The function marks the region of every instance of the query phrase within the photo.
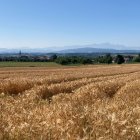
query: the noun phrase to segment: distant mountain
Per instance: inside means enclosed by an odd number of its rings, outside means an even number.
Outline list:
[[[65,46],[64,48],[74,49],[79,48],[92,48],[105,49],[117,49],[121,50],[128,49],[132,49],[132,47],[128,47],[123,45],[114,44],[106,43],[103,43],[99,44],[95,44],[81,45]]]
[[[100,52],[104,53],[111,52],[116,52],[116,50],[114,49],[110,49],[96,48],[90,48],[84,47],[86,48],[80,48],[72,49],[68,49],[60,51],[57,52],[60,53],[102,53]]]
[[[23,53],[49,53],[59,51],[63,49],[60,47],[49,47],[39,48],[41,47],[37,48],[29,48],[25,47],[27,48],[16,48],[10,49],[12,48],[8,49],[10,48],[0,48],[0,54],[7,53],[19,53],[21,51]]]
[[[96,48],[79,48],[75,49],[68,49],[56,52],[59,53],[140,53],[140,50],[120,50],[110,49]]]
[[[70,46],[64,47],[67,48],[71,48],[69,49],[64,49],[60,51],[57,52],[60,53],[138,53],[140,52],[140,48],[136,47],[129,47],[122,45],[116,45],[108,43],[104,43],[100,44],[96,44],[84,45]]]
[[[62,47],[52,47],[36,48],[30,48],[26,47],[22,48],[14,49],[0,48],[0,54],[5,53],[19,53],[20,49],[22,53],[140,53],[140,47],[129,47],[122,45],[116,45],[108,43],[103,43],[101,44],[97,44],[81,45],[66,46]]]

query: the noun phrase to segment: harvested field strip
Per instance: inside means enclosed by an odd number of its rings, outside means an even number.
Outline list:
[[[36,81],[38,80],[31,81],[25,80],[23,81],[22,79],[20,80],[9,81],[4,83],[1,83],[0,88],[1,86],[0,91],[5,93],[8,94],[18,94],[24,92],[25,90],[29,90],[34,87],[36,87],[42,85],[42,87],[40,89],[43,94],[43,98],[45,98],[45,96],[44,94],[47,93],[51,96],[50,97],[59,93],[69,93],[76,89],[76,88],[80,88],[82,86],[89,84],[93,82],[97,82],[105,80],[113,79],[118,77],[119,78],[123,77],[124,78],[126,76],[130,76],[130,74],[116,74],[114,75],[104,76],[100,76],[96,78],[91,78],[93,77],[88,78],[84,78],[73,80],[75,79],[69,79],[69,81],[68,82],[64,80],[62,81],[61,82],[56,80],[56,83],[55,81],[51,81],[49,82],[44,80],[42,81]],[[131,75],[135,73],[137,74],[137,72],[132,72]],[[50,83],[52,82],[53,84]],[[47,99],[47,94],[46,97]],[[17,82],[14,82],[15,81]]]
[[[132,80],[129,76],[129,79],[126,80],[123,76],[122,78],[116,77],[118,78],[110,79],[109,79],[105,81],[92,82],[83,86],[79,86],[81,87],[74,90],[73,91],[72,95],[69,95],[72,97],[77,96],[75,97],[80,97],[81,99],[82,101],[82,99],[86,100],[86,98],[83,98],[83,94],[86,94],[87,96],[87,97],[92,94],[95,97],[90,98],[92,99],[94,98],[94,100],[101,98],[101,99],[105,97],[106,99],[106,97],[111,98],[115,96],[113,95],[116,95],[120,90],[121,89],[125,87],[127,83],[129,83],[131,79],[131,82],[135,81],[132,77]],[[63,92],[64,96],[67,92],[65,92],[67,91]],[[55,99],[58,97],[56,96],[53,98]],[[61,97],[62,96],[62,92],[59,93],[61,93]],[[118,81],[116,84],[116,80]],[[140,76],[138,80],[137,78],[138,81],[140,78]],[[61,98],[60,100],[62,100],[62,97]]]
[[[102,81],[106,81],[106,82],[112,80],[115,82],[118,80],[119,80],[123,83],[122,81],[125,79],[126,76],[127,80],[127,81],[124,82],[133,81],[131,80],[135,79],[135,75],[133,74],[132,76],[125,74],[122,75],[110,76],[105,77],[93,78],[86,78],[79,80],[72,81],[68,82],[63,82],[59,84],[44,85],[38,88],[38,90],[35,89],[37,92],[42,98],[43,99],[48,99],[48,98],[50,99],[51,97],[60,93],[64,93],[64,94],[68,93],[72,93],[72,92],[74,93],[75,91],[80,89],[81,86],[84,91],[87,85],[89,88],[91,84],[93,87],[93,84],[96,88],[101,86],[98,85],[101,84],[102,84],[106,83]],[[137,77],[138,79],[138,76]],[[139,77],[140,79],[140,76]]]

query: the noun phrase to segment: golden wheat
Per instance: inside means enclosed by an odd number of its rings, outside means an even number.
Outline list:
[[[140,140],[140,65],[123,65],[119,66],[115,65],[105,66],[69,67],[59,68],[1,68],[0,72],[0,139],[13,140],[25,139],[30,140],[30,139],[39,140],[57,140],[61,139],[68,140],[122,140]]]

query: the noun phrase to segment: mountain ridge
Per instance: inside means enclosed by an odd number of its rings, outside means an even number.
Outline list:
[[[128,47],[124,45],[119,45],[107,43],[102,43],[100,44],[94,44],[80,45],[76,45],[60,47],[51,47],[35,48],[16,48],[14,49],[0,48],[0,53],[19,53],[20,49],[23,53],[99,53],[97,52],[102,53],[102,52],[105,53],[113,53],[130,52],[140,52],[140,47]]]

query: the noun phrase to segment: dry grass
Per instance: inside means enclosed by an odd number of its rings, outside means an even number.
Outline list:
[[[0,69],[0,121],[0,139],[13,140],[25,139],[29,140],[31,139],[38,140],[57,140],[61,139],[66,140],[128,140],[140,140],[140,65],[122,65],[120,66],[96,66],[68,68],[48,68],[50,69],[42,68],[16,68],[10,69],[6,68]]]

